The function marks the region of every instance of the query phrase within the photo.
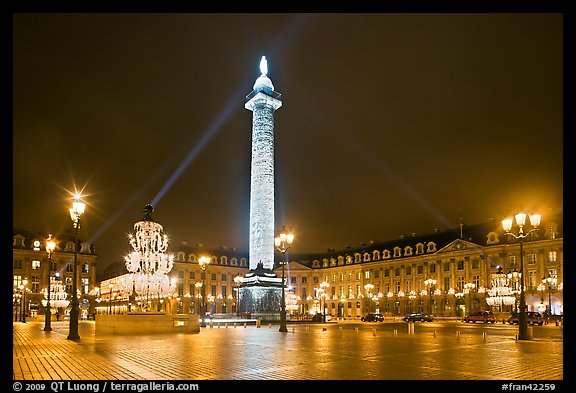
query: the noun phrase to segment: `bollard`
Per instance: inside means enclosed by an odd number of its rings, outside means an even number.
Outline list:
[[[235,329],[236,327],[236,323],[235,321],[233,325],[234,327]]]
[[[487,333],[483,332],[483,337],[484,341],[486,338],[486,334]]]
[[[409,324],[408,322],[408,334],[414,334],[414,323],[410,322]]]
[[[213,329],[213,321],[211,320],[209,324],[211,329],[212,327]]]
[[[220,322],[218,322],[217,325],[218,328],[220,328]]]
[[[394,329],[393,334],[396,335],[398,334],[398,330],[396,329]]]
[[[355,327],[355,331],[358,332],[358,327]]]
[[[377,329],[373,328],[373,336],[376,336],[376,330]]]
[[[262,320],[258,319],[257,318],[256,323],[257,328],[260,328],[261,326],[261,321]]]
[[[225,327],[227,330],[228,326],[228,323],[225,323]]]
[[[433,337],[436,337],[436,330],[434,330],[433,333]]]
[[[247,323],[245,321],[244,326],[245,329],[247,327]]]
[[[268,326],[270,329],[272,326],[272,325],[270,322]]]
[[[456,335],[458,339],[460,336],[460,331],[456,331]]]
[[[515,334],[515,341],[518,341],[518,334]]]

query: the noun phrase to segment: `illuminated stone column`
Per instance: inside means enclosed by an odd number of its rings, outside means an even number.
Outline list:
[[[275,232],[274,223],[274,113],[282,104],[280,94],[274,91],[273,84],[267,76],[267,61],[263,55],[260,65],[261,75],[256,81],[251,92],[246,98],[245,108],[253,112],[252,131],[252,145],[251,168],[249,250],[249,266],[252,271],[261,263],[264,269],[274,269],[274,236]]]

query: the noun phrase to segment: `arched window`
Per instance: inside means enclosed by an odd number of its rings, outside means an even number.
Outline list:
[[[372,254],[373,254],[372,257],[373,260],[379,260],[380,258],[380,251],[376,250],[374,250]]]
[[[416,244],[416,254],[420,254],[424,253],[424,244],[419,242],[419,243]]]

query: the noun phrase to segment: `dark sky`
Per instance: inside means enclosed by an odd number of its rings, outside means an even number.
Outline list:
[[[559,13],[382,13],[270,14],[118,13],[82,14],[18,13],[13,18],[13,227],[52,233],[71,225],[68,213],[71,190],[82,190],[88,205],[82,224],[81,238],[95,243],[102,268],[130,251],[127,238],[147,202],[155,204],[154,218],[163,224],[173,247],[181,242],[248,249],[251,127],[252,114],[243,105],[258,75],[261,55],[268,57],[269,76],[284,102],[275,114],[276,162],[276,227],[291,226],[296,235],[292,252],[319,252],[375,240],[391,240],[413,232],[421,234],[458,226],[461,217],[470,225],[524,210],[552,214],[563,210],[563,18]]]

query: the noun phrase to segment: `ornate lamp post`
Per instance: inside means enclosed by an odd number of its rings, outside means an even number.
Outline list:
[[[469,302],[470,306],[469,309],[471,313],[473,311],[472,308],[473,301],[472,300],[473,291],[475,287],[475,283],[468,283],[464,284],[464,289],[469,295]]]
[[[27,309],[26,304],[26,294],[28,281],[25,277],[19,287],[22,293],[21,310],[21,321],[22,323],[26,323],[26,313]]]
[[[326,281],[324,281],[320,283],[320,294],[322,310],[322,315],[323,321],[325,324],[326,320],[326,307],[327,291],[329,287],[329,283]]]
[[[424,282],[429,292],[429,314],[432,315],[432,298],[433,288],[436,284],[436,280],[434,279],[426,279]]]
[[[518,312],[517,306],[518,307],[516,299],[516,294],[520,292],[519,285],[518,281],[519,281],[520,276],[519,272],[515,269],[513,271],[507,274],[507,276],[509,281],[509,285],[512,289],[513,294],[514,292],[514,312]]]
[[[286,263],[285,258],[285,253],[290,247],[294,239],[294,235],[291,233],[286,233],[285,227],[283,227],[282,231],[275,237],[274,242],[277,249],[282,255],[282,259],[280,262],[282,265],[282,287],[281,302],[280,321],[280,325],[279,332],[287,332],[286,321],[286,314],[285,291],[285,267],[284,267]]]
[[[502,225],[507,235],[511,236],[519,241],[520,245],[520,292],[519,329],[518,340],[529,340],[528,327],[527,321],[525,293],[525,279],[524,268],[523,245],[524,239],[537,230],[540,223],[541,217],[539,214],[532,214],[529,216],[530,222],[533,227],[530,231],[524,234],[524,228],[526,217],[526,213],[519,213],[515,215],[516,223],[518,227],[518,235],[511,232],[513,221],[512,217],[502,220]]]
[[[197,292],[196,294],[196,298],[195,307],[200,318],[201,312],[201,304],[200,302],[201,296],[200,292],[203,285],[201,281],[200,283],[199,281],[194,284]]]
[[[371,293],[374,288],[374,285],[370,283],[368,283],[364,285],[364,288],[366,292],[366,299],[367,297],[366,306],[366,312],[369,313],[370,311],[370,300],[372,297]]]
[[[237,316],[239,319],[240,315],[240,292],[239,294],[240,285],[242,282],[242,277],[239,275],[238,275],[234,277],[234,281],[236,284],[236,306]]]
[[[205,321],[206,315],[206,304],[205,300],[206,296],[205,284],[206,272],[207,265],[210,264],[211,260],[208,256],[201,256],[198,261],[200,267],[202,271],[202,298],[201,309],[202,307],[201,316],[201,320],[200,327],[206,327]]]
[[[80,227],[81,217],[85,210],[85,203],[82,202],[81,195],[76,194],[72,207],[69,211],[71,219],[73,223],[74,231],[74,255],[73,266],[72,289],[72,298],[70,315],[69,334],[67,339],[72,340],[76,340],[80,339],[78,331],[78,305],[77,282],[77,268],[78,246],[78,236]]]
[[[56,242],[52,239],[52,235],[50,234],[46,242],[46,250],[48,254],[48,260],[47,269],[48,273],[47,275],[48,279],[47,292],[47,303],[45,309],[45,322],[44,331],[52,331],[51,324],[51,312],[50,305],[51,289],[50,285],[51,277],[50,273],[51,269],[52,252],[54,251],[56,246]]]
[[[112,313],[112,297],[114,284],[111,281],[108,285],[109,291],[108,301],[109,305],[109,313],[107,314],[111,315]]]
[[[551,296],[551,292],[552,286],[556,286],[557,282],[557,278],[552,276],[553,275],[549,274],[548,277],[544,277],[542,280],[543,284],[547,285],[548,293],[548,305],[546,309],[546,321],[548,322],[550,317],[552,314]]]

